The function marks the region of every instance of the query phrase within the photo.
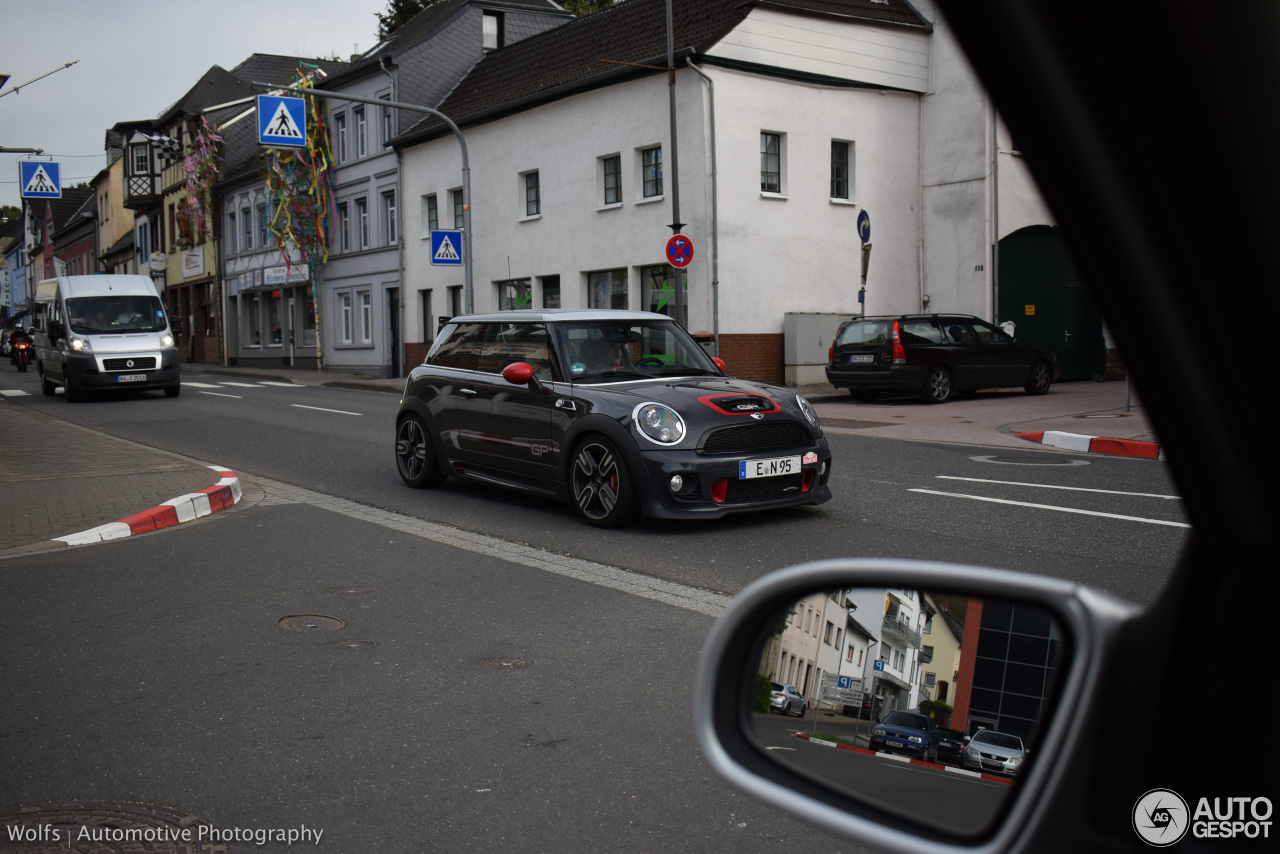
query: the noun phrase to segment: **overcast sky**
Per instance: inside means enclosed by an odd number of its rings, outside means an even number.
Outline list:
[[[388,0],[307,0],[289,4],[268,0],[219,0],[208,5],[156,0],[47,0],[6,3],[0,22],[0,73],[11,77],[0,93],[0,147],[41,148],[59,162],[64,187],[90,179],[105,166],[104,137],[106,129],[120,121],[154,118],[183,95],[213,65],[229,70],[255,52],[310,57],[335,55],[344,58],[373,47],[377,25],[376,12],[386,11]],[[17,154],[0,153],[0,204],[19,205]],[[9,90],[74,60],[79,62],[13,94]]]

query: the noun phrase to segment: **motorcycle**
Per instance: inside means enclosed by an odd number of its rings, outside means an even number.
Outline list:
[[[30,354],[31,342],[23,339],[22,341],[14,342],[12,346],[12,359],[19,372],[25,372],[30,362]]]

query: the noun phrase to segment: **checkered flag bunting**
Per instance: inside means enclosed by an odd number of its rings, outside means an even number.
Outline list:
[[[159,154],[163,159],[176,160],[182,156],[182,145],[178,140],[164,135],[151,135],[147,137],[155,146]]]

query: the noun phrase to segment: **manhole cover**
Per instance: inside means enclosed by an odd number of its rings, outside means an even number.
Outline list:
[[[1090,464],[1087,460],[1069,459],[1049,455],[1022,457],[992,456],[976,456],[970,457],[971,461],[1002,465],[1043,466],[1082,466]]]
[[[484,660],[480,663],[484,666],[492,669],[507,670],[532,666],[534,662],[530,659],[518,658],[493,658]]]
[[[341,650],[368,650],[376,647],[378,643],[367,640],[353,640],[351,641],[334,641],[326,644],[326,648]]]
[[[331,592],[350,595],[365,594],[372,592],[372,587],[356,586],[340,586],[331,588]]]
[[[51,854],[68,851],[89,852],[127,851],[142,854],[226,854],[228,836],[203,819],[160,806],[114,802],[85,801],[79,802],[0,807],[0,824],[4,829],[5,850],[21,851],[25,854]]]
[[[291,615],[281,618],[278,622],[279,626],[287,630],[298,632],[334,631],[344,628],[345,624],[342,620],[332,617],[317,615]]]

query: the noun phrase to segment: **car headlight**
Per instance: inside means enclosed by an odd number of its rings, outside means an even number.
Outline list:
[[[69,344],[71,348],[77,352],[89,353],[93,352],[89,341],[85,339],[73,336],[69,338]]]
[[[976,747],[970,746],[965,749],[966,754],[972,757],[976,757],[979,755],[979,751]]]
[[[174,346],[174,339],[172,335],[166,334],[162,335],[160,340],[163,347],[168,348]]]
[[[796,396],[797,405],[807,421],[816,429],[821,431],[821,427],[818,415],[806,398],[798,394]]]
[[[919,737],[913,736],[908,737],[908,741],[914,743],[922,743],[922,739]]]
[[[679,414],[668,406],[657,403],[642,403],[633,412],[633,419],[642,435],[654,443],[666,446],[678,444],[685,436],[685,425]]]
[[[874,735],[878,735],[882,736],[887,734],[886,731],[881,728],[877,727],[877,728],[873,729],[872,734]]]
[[[1006,761],[1006,765],[1012,767],[1020,765],[1021,759],[1019,758],[1011,758]]]

